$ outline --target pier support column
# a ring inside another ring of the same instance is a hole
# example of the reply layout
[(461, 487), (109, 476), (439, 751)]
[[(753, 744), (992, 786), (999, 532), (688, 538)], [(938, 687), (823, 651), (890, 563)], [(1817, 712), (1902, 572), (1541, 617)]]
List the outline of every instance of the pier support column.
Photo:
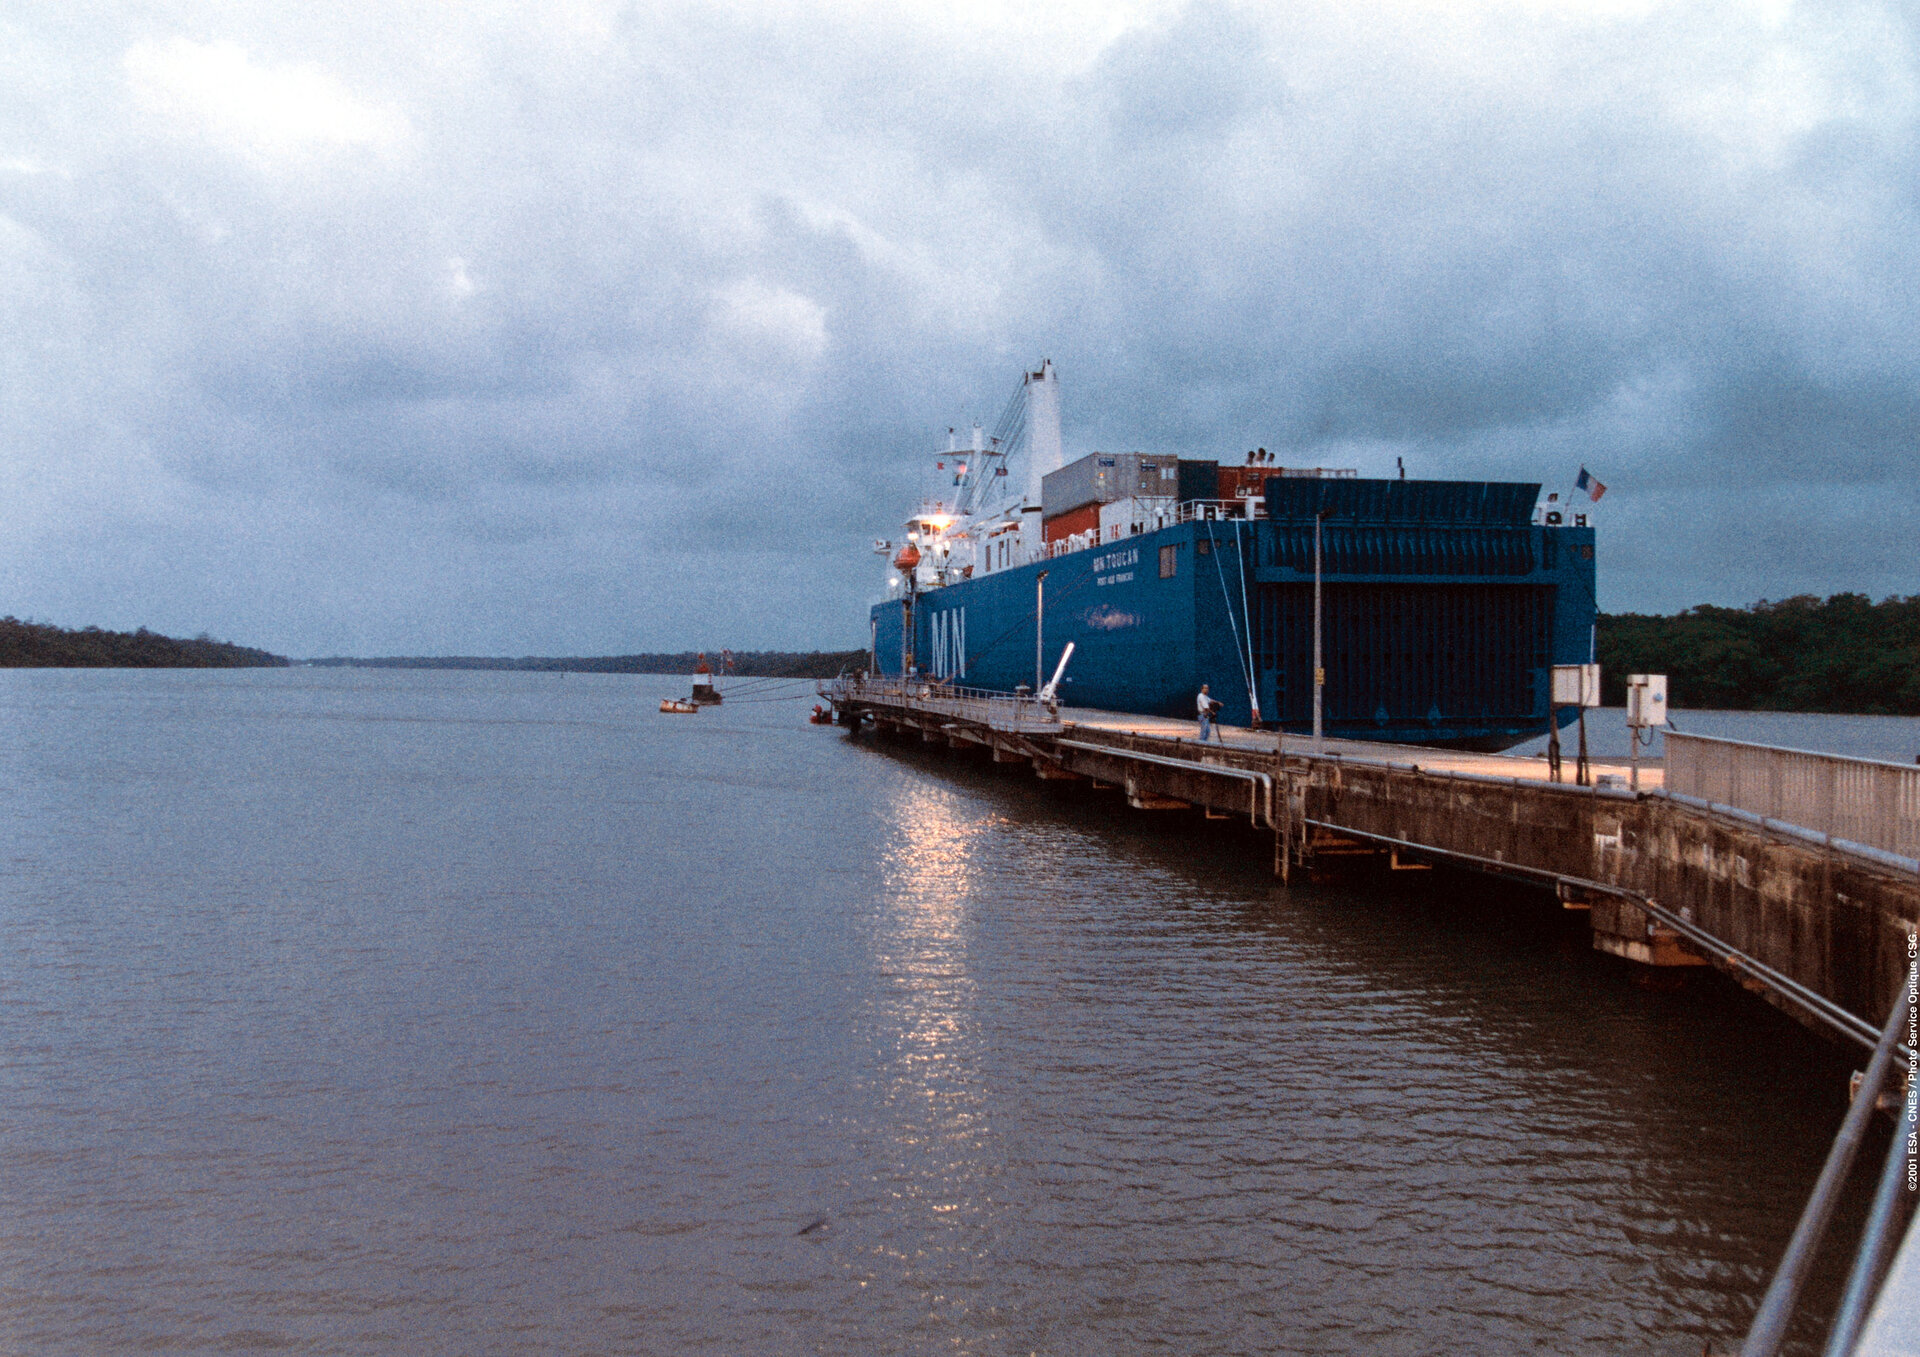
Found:
[(1191, 809), (1191, 803), (1185, 800), (1156, 794), (1142, 790), (1134, 779), (1129, 778), (1125, 787), (1128, 803), (1132, 808), (1144, 810), (1170, 810)]
[(1597, 949), (1649, 967), (1662, 968), (1707, 966), (1710, 962), (1674, 931), (1660, 924), (1642, 909), (1623, 898), (1608, 895), (1592, 897), (1589, 904), (1593, 946)]
[(1357, 873), (1373, 869), (1379, 860), (1388, 856), (1389, 851), (1373, 842), (1351, 838), (1317, 827), (1310, 827), (1305, 839), (1303, 862), (1312, 883), (1335, 882), (1349, 879)]

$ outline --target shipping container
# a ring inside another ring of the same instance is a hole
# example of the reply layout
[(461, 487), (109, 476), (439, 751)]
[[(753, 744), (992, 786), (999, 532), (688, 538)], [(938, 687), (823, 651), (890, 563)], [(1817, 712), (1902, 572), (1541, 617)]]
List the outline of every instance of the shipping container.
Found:
[(1201, 460), (1183, 459), (1178, 463), (1177, 482), (1177, 497), (1181, 502), (1218, 498), (1217, 492), (1219, 463), (1215, 460)]
[(1076, 534), (1099, 530), (1101, 506), (1097, 503), (1089, 503), (1044, 519), (1043, 524), (1043, 539), (1049, 543), (1062, 540)]
[(1274, 467), (1268, 466), (1244, 466), (1240, 467), (1219, 467), (1217, 474), (1215, 498), (1226, 500), (1250, 497), (1263, 497), (1265, 493), (1265, 481), (1277, 473)]
[(1093, 453), (1044, 476), (1042, 484), (1042, 516), (1049, 518), (1092, 504), (1100, 504), (1135, 495), (1162, 495), (1174, 493), (1180, 478), (1180, 462), (1172, 456), (1137, 453), (1101, 453)]

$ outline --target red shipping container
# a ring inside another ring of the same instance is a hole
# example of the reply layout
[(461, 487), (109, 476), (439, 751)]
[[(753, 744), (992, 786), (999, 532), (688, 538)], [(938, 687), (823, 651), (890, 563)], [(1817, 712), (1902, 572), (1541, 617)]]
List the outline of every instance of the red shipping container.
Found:
[(1101, 504), (1093, 503), (1054, 516), (1043, 521), (1043, 539), (1049, 543), (1064, 539), (1077, 533), (1097, 531), (1099, 527)]
[(1217, 497), (1226, 500), (1236, 499), (1248, 495), (1264, 497), (1266, 480), (1277, 474), (1277, 468), (1270, 466), (1251, 466), (1247, 467), (1221, 467), (1218, 471), (1218, 484)]

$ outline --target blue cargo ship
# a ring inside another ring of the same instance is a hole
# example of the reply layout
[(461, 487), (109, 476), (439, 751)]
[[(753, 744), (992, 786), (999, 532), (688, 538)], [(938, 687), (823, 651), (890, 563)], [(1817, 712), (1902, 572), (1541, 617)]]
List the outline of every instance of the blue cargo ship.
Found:
[[(1068, 705), (1191, 718), (1199, 685), (1207, 684), (1227, 723), (1312, 731), (1315, 574), (1320, 576), (1324, 731), (1329, 737), (1498, 751), (1548, 730), (1550, 667), (1590, 662), (1595, 611), (1595, 534), (1588, 520), (1533, 483), (1365, 479), (1346, 471), (1281, 466), (1260, 449), (1238, 466), (1146, 454), (1092, 454), (1069, 464), (1059, 453), (1057, 388), (1050, 364), (1028, 373), (993, 439), (975, 429), (972, 448), (951, 445), (935, 464), (944, 490), (908, 519), (905, 541), (875, 544), (893, 557), (892, 596), (871, 609), (872, 668), (882, 676), (914, 672), (961, 687), (1006, 691), (1039, 689), (1073, 645), (1057, 694)], [(1023, 459), (1027, 473), (1020, 493), (1005, 488)]]

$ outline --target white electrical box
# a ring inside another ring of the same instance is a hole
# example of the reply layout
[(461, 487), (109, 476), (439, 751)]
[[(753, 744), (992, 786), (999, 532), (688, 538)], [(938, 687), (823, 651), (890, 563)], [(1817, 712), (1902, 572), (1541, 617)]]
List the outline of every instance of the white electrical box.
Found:
[(1600, 667), (1597, 663), (1576, 665), (1556, 665), (1551, 668), (1551, 705), (1557, 708), (1565, 706), (1596, 707), (1600, 705)]
[(1667, 679), (1665, 675), (1634, 674), (1629, 676), (1627, 690), (1627, 723), (1630, 727), (1643, 728), (1663, 726), (1667, 724)]

